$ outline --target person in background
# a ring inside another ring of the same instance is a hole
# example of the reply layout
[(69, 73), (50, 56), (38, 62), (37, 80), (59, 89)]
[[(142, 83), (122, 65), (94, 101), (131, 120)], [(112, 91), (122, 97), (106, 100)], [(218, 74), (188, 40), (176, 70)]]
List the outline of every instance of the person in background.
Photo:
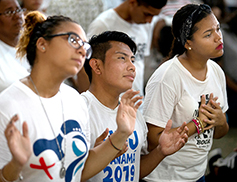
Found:
[(236, 116), (237, 104), (237, 75), (236, 71), (237, 65), (237, 55), (236, 51), (237, 45), (237, 30), (236, 26), (237, 20), (237, 11), (236, 11), (231, 14), (230, 15), (226, 22), (222, 24), (222, 29), (224, 44), (224, 54), (222, 58), (220, 58), (219, 64), (220, 64), (224, 71), (226, 76), (227, 84), (227, 92), (229, 108), (227, 112), (229, 125), (235, 127), (237, 126), (236, 119), (235, 114)]
[(228, 15), (227, 7), (226, 4), (225, 0), (203, 0), (203, 3), (209, 5), (211, 8), (213, 13), (216, 17), (219, 22), (222, 23), (224, 20), (225, 22), (225, 20)]
[[(167, 0), (154, 1), (152, 0), (126, 0), (115, 8), (105, 11), (98, 16), (89, 26), (87, 34), (88, 38), (92, 37), (95, 34), (99, 34), (105, 31), (120, 31), (125, 33), (133, 39), (137, 46), (136, 60), (135, 65), (137, 72), (133, 87), (134, 90), (139, 90), (141, 95), (144, 96), (144, 91), (143, 93), (144, 87), (144, 57), (149, 55), (150, 44), (151, 40), (151, 33), (152, 27), (151, 23), (153, 16), (158, 15), (160, 12), (162, 7), (166, 4)], [(89, 88), (89, 80), (85, 73), (84, 80), (88, 79), (87, 80), (87, 88)], [(80, 82), (77, 84), (80, 85)], [(82, 76), (82, 74), (79, 75)]]
[(17, 53), (20, 58), (26, 56), (32, 68), (30, 75), (14, 83), (0, 94), (0, 181), (2, 182), (18, 180), (19, 177), (22, 181), (22, 177), (25, 182), (49, 182), (53, 181), (58, 182), (84, 181), (91, 177), (106, 167), (111, 160), (116, 156), (118, 152), (115, 148), (122, 148), (127, 139), (133, 132), (136, 120), (136, 112), (140, 104), (139, 97), (133, 97), (137, 92), (130, 90), (123, 95), (120, 105), (118, 109), (116, 121), (117, 125), (117, 130), (111, 135), (110, 140), (107, 140), (95, 148), (89, 149), (90, 141), (89, 116), (87, 107), (83, 99), (77, 91), (63, 83), (65, 79), (74, 75), (82, 68), (86, 58), (89, 59), (92, 52), (91, 46), (86, 41), (86, 36), (84, 31), (81, 26), (67, 17), (61, 16), (53, 16), (46, 19), (44, 15), (36, 10), (27, 14), (25, 19), (24, 30), (21, 35), (17, 48)]
[(24, 14), (26, 15), (31, 11), (39, 10), (43, 2), (43, 0), (20, 0), (22, 1), (21, 6), (21, 7), (26, 9), (25, 13)]
[[(110, 135), (117, 130), (116, 121), (116, 114), (120, 103), (119, 98), (120, 94), (132, 88), (132, 84), (136, 75), (136, 72), (134, 64), (135, 60), (136, 46), (132, 39), (122, 32), (112, 31), (107, 31), (98, 35), (94, 35), (89, 42), (92, 47), (93, 51), (91, 59), (85, 62), (84, 68), (90, 79), (91, 83), (89, 90), (81, 94), (83, 95), (90, 113), (91, 148), (93, 148), (96, 140), (106, 128)], [(141, 178), (147, 175), (167, 156), (177, 151), (184, 145), (187, 140), (187, 135), (188, 131), (184, 124), (178, 129), (170, 133), (172, 121), (169, 121), (163, 134), (160, 139), (160, 144), (154, 150), (147, 154), (141, 153), (147, 150), (147, 129), (146, 124), (141, 113), (137, 110), (137, 115), (135, 127), (132, 135), (130, 135), (127, 141), (127, 148), (126, 152), (111, 162), (104, 170), (88, 181), (92, 182), (105, 181), (134, 181), (138, 182), (140, 177)]]
[(146, 87), (146, 95), (144, 103), (144, 116), (148, 126), (148, 149), (152, 151), (158, 144), (158, 139), (169, 119), (173, 120), (173, 130), (177, 129), (185, 120), (189, 129), (189, 137), (188, 141), (183, 148), (174, 154), (165, 158), (153, 172), (145, 178), (145, 181), (152, 182), (158, 181), (161, 182), (196, 182), (205, 182), (205, 173), (208, 153), (211, 148), (213, 140), (223, 137), (229, 130), (225, 114), (228, 108), (226, 89), (226, 82), (224, 73), (218, 64), (209, 59), (223, 56), (223, 42), (220, 24), (212, 12), (210, 7), (205, 4), (195, 5), (197, 4), (188, 4), (177, 11), (172, 22), (172, 33), (174, 37), (171, 51), (168, 60), (159, 67), (150, 78)]
[(229, 181), (233, 182), (236, 181), (237, 177), (237, 148), (236, 148), (229, 154), (224, 158), (222, 155), (222, 151), (221, 148), (216, 148), (211, 151), (210, 152), (208, 157), (209, 161), (208, 163), (209, 167), (209, 174), (206, 175), (206, 182), (218, 182)]
[(19, 39), (20, 33), (21, 28), (22, 30), (23, 18), (23, 13), (24, 11), (20, 6), (17, 0), (0, 0), (0, 56), (0, 92), (1, 92), (15, 81), (20, 79), (30, 74), (27, 70), (29, 67), (28, 63), (24, 60), (20, 61), (20, 60), (16, 58), (16, 51), (15, 46), (16, 46)]

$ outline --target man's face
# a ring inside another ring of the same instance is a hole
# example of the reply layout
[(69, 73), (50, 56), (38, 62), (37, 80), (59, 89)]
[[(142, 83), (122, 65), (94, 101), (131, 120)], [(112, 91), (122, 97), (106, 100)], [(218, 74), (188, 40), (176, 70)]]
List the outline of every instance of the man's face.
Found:
[(161, 11), (161, 9), (157, 9), (150, 6), (147, 7), (143, 5), (138, 5), (138, 3), (133, 3), (133, 7), (131, 13), (131, 17), (134, 23), (141, 24), (147, 23), (151, 23), (153, 16), (154, 16), (158, 15)]
[(122, 93), (123, 92), (131, 88), (136, 75), (135, 68), (134, 64), (133, 63), (135, 60), (134, 54), (133, 54), (128, 45), (124, 44), (125, 43), (114, 41), (110, 41), (112, 47), (106, 52), (106, 54), (104, 64), (102, 68), (102, 73), (104, 81), (113, 88), (117, 90)]
[[(10, 42), (15, 40), (19, 36), (21, 28), (22, 28), (23, 20), (23, 13), (16, 13), (10, 16), (5, 16), (4, 14), (0, 15), (0, 40), (1, 40), (10, 45), (11, 44)], [(18, 0), (1, 0), (0, 3), (0, 13), (3, 13), (9, 11), (13, 11), (21, 8), (17, 1)]]

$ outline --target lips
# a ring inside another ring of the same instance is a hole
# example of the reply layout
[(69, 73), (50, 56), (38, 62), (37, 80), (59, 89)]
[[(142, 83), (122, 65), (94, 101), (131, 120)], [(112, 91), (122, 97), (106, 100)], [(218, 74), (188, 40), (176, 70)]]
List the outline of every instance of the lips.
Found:
[(129, 80), (134, 81), (135, 75), (131, 74), (132, 75), (125, 75), (124, 77), (128, 78)]
[(218, 47), (216, 47), (216, 50), (220, 50), (223, 49), (223, 43), (221, 43), (221, 45), (220, 43)]
[(82, 60), (80, 59), (73, 59), (74, 61), (81, 65), (82, 64)]

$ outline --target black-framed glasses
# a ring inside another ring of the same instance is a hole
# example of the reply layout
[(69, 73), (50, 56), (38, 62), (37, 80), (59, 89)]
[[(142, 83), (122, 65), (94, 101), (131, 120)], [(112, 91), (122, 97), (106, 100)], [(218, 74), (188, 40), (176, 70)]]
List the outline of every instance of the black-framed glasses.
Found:
[(23, 9), (19, 8), (13, 11), (11, 10), (8, 10), (2, 13), (0, 13), (0, 16), (3, 15), (7, 17), (11, 17), (17, 13), (18, 14), (20, 14), (26, 11), (26, 10), (24, 7)]
[(59, 36), (68, 35), (68, 41), (71, 46), (76, 49), (78, 49), (82, 47), (83, 45), (83, 47), (86, 51), (86, 58), (89, 59), (90, 59), (90, 58), (92, 54), (92, 49), (89, 43), (83, 41), (80, 37), (80, 36), (73, 32), (66, 32), (68, 33), (64, 33), (49, 35), (45, 36), (45, 38), (51, 38)]

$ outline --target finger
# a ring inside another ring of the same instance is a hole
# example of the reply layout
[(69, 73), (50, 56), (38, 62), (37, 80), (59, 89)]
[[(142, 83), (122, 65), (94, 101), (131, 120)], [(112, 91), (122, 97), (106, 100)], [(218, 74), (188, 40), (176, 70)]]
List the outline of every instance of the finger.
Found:
[(136, 104), (134, 107), (136, 110), (141, 106), (142, 102), (143, 101), (140, 101), (137, 103)]
[(203, 105), (202, 107), (204, 108), (201, 108), (201, 112), (205, 115), (210, 118), (213, 116), (211, 115), (215, 113), (215, 111), (211, 106)]
[(208, 130), (214, 127), (214, 125), (209, 125), (209, 126), (204, 128), (204, 131)]
[[(220, 104), (221, 103), (218, 103), (212, 100), (211, 102), (212, 106), (212, 108), (214, 108), (215, 110), (215, 108), (220, 109), (221, 109)], [(213, 106), (214, 106), (215, 107), (213, 107)]]
[(136, 96), (132, 98), (131, 101), (132, 105), (134, 105), (137, 101), (142, 99), (144, 97), (142, 96)]
[(23, 124), (22, 128), (23, 130), (23, 136), (27, 138), (29, 138), (29, 132), (27, 123), (24, 121)]
[(211, 93), (209, 99), (209, 103), (212, 99), (213, 101), (214, 96), (213, 93)]
[(10, 125), (14, 123), (19, 120), (19, 117), (16, 113), (11, 119), (9, 123), (7, 124)]
[(182, 122), (184, 123), (177, 129), (177, 131), (180, 135), (183, 131), (184, 132), (186, 131), (184, 130), (186, 125), (186, 122)]
[(218, 99), (218, 97), (216, 97), (212, 99), (214, 100), (212, 101), (217, 101)]
[(204, 95), (202, 95), (201, 98), (201, 105), (205, 105), (206, 104), (206, 100)]
[(130, 99), (130, 100), (136, 95), (140, 93), (140, 91), (134, 91), (131, 89), (127, 91), (126, 91), (122, 97), (121, 100), (122, 102), (126, 103), (126, 101)]
[(168, 120), (168, 121), (164, 130), (164, 132), (169, 132), (171, 130), (172, 124), (172, 120)]
[(189, 129), (186, 125), (184, 129), (184, 134), (188, 135), (187, 136), (187, 138), (189, 133)]
[(11, 136), (13, 132), (17, 130), (17, 128), (16, 128), (14, 123), (17, 121), (18, 121), (19, 117), (17, 114), (13, 116), (7, 126), (4, 132), (6, 138), (9, 139), (10, 135)]
[(104, 140), (107, 136), (109, 132), (109, 130), (107, 127), (106, 129), (96, 140), (96, 142), (99, 142)]

